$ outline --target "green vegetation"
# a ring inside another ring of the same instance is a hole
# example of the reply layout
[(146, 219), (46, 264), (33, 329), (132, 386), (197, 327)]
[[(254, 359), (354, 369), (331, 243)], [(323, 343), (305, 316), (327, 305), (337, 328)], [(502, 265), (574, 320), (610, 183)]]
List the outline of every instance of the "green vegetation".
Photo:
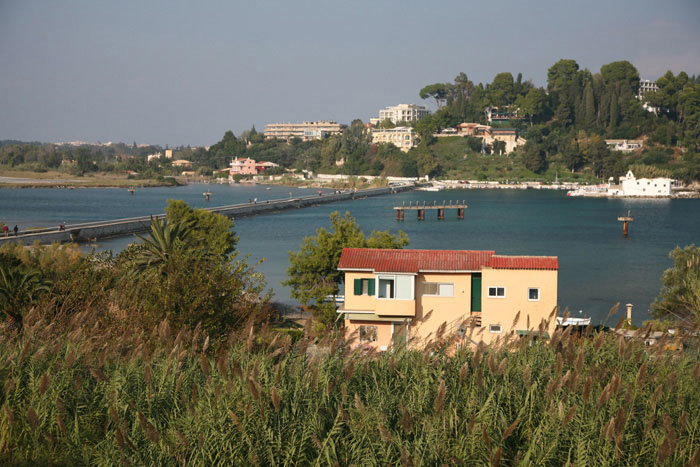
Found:
[(291, 288), (291, 297), (306, 305), (310, 305), (319, 322), (327, 326), (334, 322), (337, 317), (335, 303), (324, 303), (327, 296), (339, 294), (339, 286), (343, 281), (343, 273), (337, 270), (338, 265), (343, 248), (375, 248), (398, 249), (408, 246), (409, 238), (402, 230), (395, 236), (387, 231), (373, 231), (367, 238), (348, 211), (343, 218), (336, 210), (330, 215), (331, 227), (329, 231), (322, 227), (317, 229), (315, 236), (305, 237), (298, 252), (289, 252), (290, 266), (287, 270), (288, 279), (283, 284)]
[(208, 334), (219, 337), (240, 325), (262, 310), (269, 298), (264, 292), (265, 279), (248, 265), (245, 258), (239, 258), (235, 248), (237, 237), (232, 233), (233, 222), (224, 216), (202, 209), (192, 209), (184, 202), (170, 200), (167, 205), (165, 222), (153, 218), (149, 235), (140, 243), (130, 245), (110, 262), (121, 288), (115, 296), (120, 306), (134, 311), (147, 328), (167, 318), (172, 327), (201, 325)]
[(582, 339), (557, 330), (550, 343), (519, 340), (502, 349), (461, 350), (450, 357), (447, 343), (437, 342), (423, 352), (398, 349), (381, 355), (352, 353), (337, 340), (326, 339), (316, 344), (302, 337), (293, 345), (291, 338), (264, 330), (233, 333), (228, 340), (215, 347), (199, 329), (172, 329), (166, 320), (146, 333), (128, 326), (107, 326), (101, 312), (86, 312), (55, 318), (38, 308), (25, 318), (25, 332), (17, 338), (0, 340), (0, 461), (4, 464), (103, 464), (152, 465), (159, 464), (306, 465), (310, 464), (433, 465), (440, 463), (490, 465), (696, 465), (700, 460), (700, 384), (700, 365), (695, 354), (671, 352), (604, 334)]
[(268, 308), (269, 292), (265, 291), (265, 278), (253, 269), (235, 249), (237, 238), (232, 231), (233, 223), (227, 217), (200, 209), (191, 209), (183, 201), (172, 201), (167, 205), (165, 222), (153, 218), (149, 234), (141, 242), (132, 244), (117, 255), (108, 252), (97, 255), (82, 255), (76, 246), (47, 246), (36, 245), (30, 249), (10, 243), (4, 244), (0, 250), (0, 311), (11, 318), (16, 329), (21, 330), (23, 317), (33, 305), (46, 307), (57, 315), (97, 310), (104, 314), (104, 319), (116, 320), (127, 315), (132, 323), (148, 330), (165, 319), (174, 328), (199, 326), (215, 340), (253, 319)]
[(674, 265), (665, 271), (662, 277), (662, 288), (659, 296), (652, 306), (654, 316), (659, 319), (672, 321), (691, 328), (700, 325), (700, 247), (691, 245), (684, 248), (676, 247), (668, 256), (674, 260)]
[[(599, 73), (581, 70), (575, 60), (560, 60), (549, 68), (546, 92), (529, 82), (523, 82), (520, 73), (515, 81), (510, 73), (498, 73), (491, 84), (474, 84), (461, 72), (452, 83), (430, 85), (419, 92), (420, 98), (440, 98), (439, 110), (416, 124), (416, 130), (422, 137), (424, 147), (438, 144), (431, 136), (435, 131), (464, 122), (486, 123), (484, 109), (495, 106), (514, 116), (509, 122), (496, 124), (517, 128), (528, 143), (513, 156), (513, 166), (526, 169), (522, 176), (529, 179), (548, 179), (552, 169), (564, 180), (604, 178), (622, 175), (632, 165), (654, 166), (668, 170), (673, 177), (688, 182), (700, 180), (700, 77), (689, 77), (684, 71), (675, 76), (670, 71), (656, 82), (660, 91), (645, 93), (643, 102), (637, 99), (640, 78), (636, 69), (626, 60), (603, 65)], [(437, 170), (418, 172), (449, 178), (478, 178), (482, 174), (492, 174), (499, 161), (486, 158), (480, 173), (464, 165), (461, 171), (442, 172), (439, 167), (448, 165), (442, 157), (436, 157)], [(629, 139), (646, 138), (647, 149), (629, 154), (621, 154), (609, 150), (603, 140), (607, 138)], [(646, 154), (669, 150), (673, 157), (649, 162)], [(655, 107), (655, 112), (645, 111), (643, 104)]]

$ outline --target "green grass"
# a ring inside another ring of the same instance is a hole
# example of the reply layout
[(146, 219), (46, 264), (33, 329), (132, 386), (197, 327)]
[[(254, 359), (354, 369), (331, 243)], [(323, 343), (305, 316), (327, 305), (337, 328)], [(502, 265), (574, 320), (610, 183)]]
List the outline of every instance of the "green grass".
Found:
[(663, 351), (605, 334), (584, 339), (556, 332), (550, 343), (520, 341), (499, 349), (459, 350), (453, 357), (439, 343), (424, 351), (397, 350), (383, 355), (352, 353), (338, 340), (315, 343), (263, 330), (232, 334), (228, 341), (215, 346), (199, 330), (174, 332), (163, 323), (148, 334), (135, 332), (128, 325), (104, 327), (98, 317), (84, 313), (63, 320), (43, 319), (35, 311), (26, 318), (23, 336), (0, 340), (0, 462), (4, 464), (129, 465), (179, 464), (196, 465), (399, 465), (469, 464), (474, 465), (684, 465), (700, 461), (700, 367), (695, 354)]

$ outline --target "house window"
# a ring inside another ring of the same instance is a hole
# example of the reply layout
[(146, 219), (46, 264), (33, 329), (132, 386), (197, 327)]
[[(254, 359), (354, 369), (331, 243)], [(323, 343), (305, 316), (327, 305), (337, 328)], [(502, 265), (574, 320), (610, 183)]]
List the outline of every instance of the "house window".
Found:
[(364, 325), (359, 327), (359, 334), (360, 342), (366, 343), (371, 342), (377, 342), (377, 326), (370, 326)]
[(540, 297), (539, 290), (539, 288), (528, 288), (528, 300), (531, 301), (539, 301)]
[(395, 282), (393, 278), (380, 278), (378, 282), (379, 289), (378, 298), (389, 298), (393, 299), (394, 297)]
[(491, 298), (505, 298), (505, 287), (488, 287), (488, 296)]
[(360, 279), (354, 279), (354, 295), (367, 295), (371, 296), (375, 295), (375, 280), (372, 278), (364, 278)]
[(489, 331), (492, 333), (500, 333), (502, 332), (502, 328), (500, 324), (495, 325), (493, 324), (489, 326)]
[(407, 275), (397, 275), (385, 276), (383, 275), (378, 277), (378, 292), (377, 294), (378, 298), (392, 299), (413, 300), (413, 295), (414, 277)]
[(454, 297), (454, 287), (453, 283), (443, 283), (425, 282), (423, 285), (423, 295), (428, 296)]

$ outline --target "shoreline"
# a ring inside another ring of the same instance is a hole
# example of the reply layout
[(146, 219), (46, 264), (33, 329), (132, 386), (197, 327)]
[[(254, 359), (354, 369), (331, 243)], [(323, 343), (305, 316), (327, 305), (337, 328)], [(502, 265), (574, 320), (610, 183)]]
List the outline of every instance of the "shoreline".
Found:
[(175, 185), (171, 182), (154, 179), (141, 179), (143, 180), (120, 178), (87, 178), (82, 180), (74, 179), (45, 179), (39, 178), (35, 179), (26, 177), (14, 177), (0, 176), (0, 188), (16, 189), (39, 188), (66, 189), (103, 188), (143, 188), (186, 185), (187, 183), (172, 177), (177, 181)]

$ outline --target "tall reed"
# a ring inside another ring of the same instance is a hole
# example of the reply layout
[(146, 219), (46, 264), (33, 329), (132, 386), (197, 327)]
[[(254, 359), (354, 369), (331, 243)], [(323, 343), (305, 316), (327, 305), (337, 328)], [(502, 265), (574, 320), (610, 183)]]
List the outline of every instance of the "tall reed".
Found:
[(695, 350), (671, 351), (610, 335), (583, 337), (557, 331), (551, 342), (515, 341), (502, 348), (461, 349), (455, 353), (437, 341), (427, 352), (399, 348), (384, 354), (352, 352), (335, 335), (318, 342), (297, 341), (264, 329), (231, 335), (226, 342), (210, 343), (201, 330), (169, 330), (164, 322), (149, 334), (101, 324), (99, 315), (87, 313), (75, 319), (52, 323), (36, 312), (27, 315), (23, 335), (0, 339), (0, 464), (165, 464), (304, 465), (308, 464), (431, 465), (439, 464), (510, 465), (696, 465), (700, 455), (700, 368), (695, 337), (686, 340)]

